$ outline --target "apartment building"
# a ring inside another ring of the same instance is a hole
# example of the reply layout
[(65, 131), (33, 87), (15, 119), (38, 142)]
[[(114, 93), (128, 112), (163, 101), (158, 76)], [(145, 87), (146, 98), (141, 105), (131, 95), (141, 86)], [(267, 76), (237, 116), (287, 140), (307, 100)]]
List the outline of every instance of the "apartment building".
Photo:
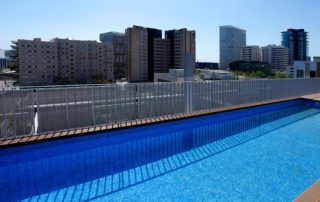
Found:
[(230, 63), (236, 61), (241, 60), (241, 48), (246, 45), (246, 30), (229, 25), (225, 26), (220, 26), (220, 69), (227, 69), (230, 67)]
[(106, 32), (108, 33), (104, 33), (100, 34), (100, 41), (104, 43), (108, 42), (112, 44), (113, 48), (113, 59), (114, 79), (116, 80), (120, 80), (128, 77), (128, 72), (126, 68), (125, 61), (125, 57), (126, 53), (125, 48), (125, 35), (124, 33), (116, 32)]
[(89, 80), (94, 79), (98, 79), (110, 81), (114, 81), (113, 64), (113, 48), (111, 43), (101, 43), (94, 41), (86, 41), (63, 39), (59, 39), (57, 38), (52, 41), (57, 44), (58, 52), (58, 58), (59, 74), (60, 78), (63, 77), (71, 83), (85, 83)]
[(171, 68), (178, 69), (184, 69), (185, 67), (185, 55), (189, 52), (192, 56), (192, 64), (195, 69), (196, 48), (196, 34), (194, 30), (188, 30), (185, 28), (182, 29), (165, 31), (165, 39), (171, 40), (170, 41), (170, 52)]
[(261, 48), (258, 46), (243, 46), (241, 49), (241, 60), (244, 61), (249, 62), (254, 61), (261, 62), (262, 60), (262, 55)]
[(54, 84), (56, 79), (58, 78), (58, 52), (57, 43), (50, 41), (42, 41), (38, 38), (31, 40), (19, 40), (15, 43), (18, 56), (19, 75), (19, 79), (20, 85), (26, 86), (41, 85), (47, 85)]
[(154, 75), (155, 64), (154, 63), (154, 40), (157, 38), (162, 39), (162, 31), (157, 29), (141, 27), (142, 26), (135, 26), (126, 29), (125, 34), (125, 44), (127, 54), (126, 63), (128, 71), (128, 80), (132, 82), (133, 81), (137, 82), (146, 81), (153, 81)]
[(65, 39), (60, 39), (56, 38), (50, 41), (42, 41), (38, 38), (31, 40), (18, 40), (13, 48), (16, 49), (19, 67), (20, 85), (44, 85), (61, 84), (59, 83), (68, 84), (85, 83), (89, 80), (94, 79), (99, 79), (112, 81), (114, 80), (113, 71), (113, 52), (112, 45), (108, 43), (101, 43), (94, 41), (85, 41)]
[(289, 64), (293, 64), (295, 60), (303, 61), (307, 61), (308, 59), (308, 33), (307, 31), (306, 33), (304, 29), (289, 29), (286, 31), (282, 32), (282, 46), (287, 47), (288, 49)]
[(263, 62), (266, 62), (272, 65), (272, 72), (274, 73), (280, 71), (286, 71), (287, 68), (289, 63), (288, 58), (288, 48), (284, 47), (285, 46), (270, 45), (269, 46), (263, 47), (262, 50), (262, 56)]

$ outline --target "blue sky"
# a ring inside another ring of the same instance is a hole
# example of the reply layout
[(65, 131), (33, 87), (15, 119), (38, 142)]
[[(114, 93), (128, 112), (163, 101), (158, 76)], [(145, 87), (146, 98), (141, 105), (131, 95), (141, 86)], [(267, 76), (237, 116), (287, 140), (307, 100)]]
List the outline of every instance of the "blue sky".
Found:
[(281, 38), (281, 32), (289, 28), (305, 28), (309, 33), (309, 50), (310, 56), (320, 56), (320, 28), (319, 24), (320, 14), (320, 3), (316, 0), (212, 0), (2, 0), (1, 5), (1, 12), (0, 49), (8, 49), (11, 40), (24, 39), (30, 39), (37, 37), (47, 40), (57, 37), (64, 38), (68, 37), (83, 40), (98, 40), (100, 32), (117, 31), (124, 32), (125, 28), (134, 25), (138, 25), (166, 30), (185, 27), (196, 31), (197, 39), (197, 60), (219, 62), (219, 25), (234, 25), (247, 30), (247, 44), (264, 46), (270, 44), (280, 44)]

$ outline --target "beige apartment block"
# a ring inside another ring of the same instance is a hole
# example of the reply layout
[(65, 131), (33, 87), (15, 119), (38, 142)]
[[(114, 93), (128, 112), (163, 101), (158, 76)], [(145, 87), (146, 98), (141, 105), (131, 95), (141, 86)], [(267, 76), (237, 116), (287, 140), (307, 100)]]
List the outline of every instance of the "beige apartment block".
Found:
[(288, 55), (289, 53), (288, 48), (287, 48), (283, 46), (271, 45), (269, 45), (265, 47), (262, 47), (262, 58), (263, 62), (266, 62), (272, 65), (272, 72), (275, 73), (280, 71), (281, 72), (287, 71), (286, 70), (287, 68), (289, 63), (289, 59)]
[(252, 45), (254, 46), (243, 46), (241, 49), (241, 60), (249, 62), (252, 61), (257, 61), (262, 62), (262, 52), (260, 47), (258, 46)]
[(147, 28), (135, 26), (134, 27), (126, 29), (125, 34), (126, 42), (127, 58), (128, 80), (131, 81), (146, 81), (148, 78), (148, 40), (147, 42), (148, 37), (148, 33)]
[(87, 80), (100, 79), (110, 81), (114, 81), (113, 68), (113, 49), (111, 43), (102, 43), (94, 41), (86, 41), (63, 39), (53, 39), (57, 43), (58, 51), (58, 57), (59, 75), (72, 83), (86, 83)]
[(57, 43), (41, 41), (42, 40), (37, 38), (33, 40), (18, 40), (16, 44), (16, 48), (18, 52), (18, 60), (20, 79), (20, 85), (26, 86), (31, 85), (29, 86), (36, 85), (46, 85), (53, 84), (55, 80), (58, 76), (58, 60)]
[(41, 39), (27, 40), (18, 40), (15, 47), (18, 57), (20, 81), (20, 85), (24, 86), (29, 85), (42, 85), (65, 84), (70, 84), (85, 83), (91, 80), (97, 79), (107, 81), (114, 81), (113, 70), (113, 52), (112, 44), (108, 43), (102, 43), (94, 41), (85, 41), (65, 39), (57, 39), (57, 38), (50, 41), (41, 41)]

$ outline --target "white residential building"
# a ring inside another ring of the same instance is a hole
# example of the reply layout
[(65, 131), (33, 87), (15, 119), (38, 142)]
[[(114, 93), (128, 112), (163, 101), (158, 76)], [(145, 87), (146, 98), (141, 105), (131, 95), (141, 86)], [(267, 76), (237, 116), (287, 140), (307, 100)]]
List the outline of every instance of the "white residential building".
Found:
[(272, 45), (268, 45), (270, 46), (262, 47), (262, 58), (263, 62), (266, 62), (272, 65), (272, 72), (274, 73), (280, 71), (286, 71), (286, 70), (288, 66), (288, 50), (286, 47), (282, 46)]
[(288, 74), (293, 78), (309, 78), (320, 77), (320, 61), (294, 61), (294, 63), (290, 69), (288, 69)]
[(262, 62), (262, 55), (261, 48), (258, 46), (243, 46), (241, 50), (241, 60), (244, 61), (250, 62), (251, 61), (257, 61)]

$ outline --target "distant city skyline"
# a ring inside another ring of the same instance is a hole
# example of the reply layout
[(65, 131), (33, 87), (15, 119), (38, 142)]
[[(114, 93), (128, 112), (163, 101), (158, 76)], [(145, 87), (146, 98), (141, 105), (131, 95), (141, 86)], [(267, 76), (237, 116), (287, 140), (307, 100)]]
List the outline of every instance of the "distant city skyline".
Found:
[[(219, 26), (226, 25), (233, 25), (247, 30), (247, 45), (266, 46), (270, 44), (281, 45), (281, 33), (289, 28), (304, 29), (309, 33), (309, 56), (320, 56), (320, 29), (317, 21), (320, 17), (320, 6), (316, 0), (305, 2), (297, 0), (270, 1), (228, 0), (222, 2), (206, 0), (189, 2), (181, 0), (172, 1), (166, 0), (160, 1), (156, 0), (152, 1), (143, 0), (131, 1), (127, 0), (121, 1), (86, 0), (50, 1), (32, 0), (26, 1), (19, 0), (1, 2), (3, 19), (0, 40), (0, 49), (9, 49), (11, 44), (10, 40), (41, 38), (46, 41), (56, 37), (63, 38), (71, 38), (81, 40), (94, 40), (99, 41), (99, 34), (111, 31), (124, 32), (126, 28), (135, 25), (165, 30), (184, 28), (196, 31), (197, 61), (219, 62)], [(301, 18), (300, 11), (304, 11)]]

